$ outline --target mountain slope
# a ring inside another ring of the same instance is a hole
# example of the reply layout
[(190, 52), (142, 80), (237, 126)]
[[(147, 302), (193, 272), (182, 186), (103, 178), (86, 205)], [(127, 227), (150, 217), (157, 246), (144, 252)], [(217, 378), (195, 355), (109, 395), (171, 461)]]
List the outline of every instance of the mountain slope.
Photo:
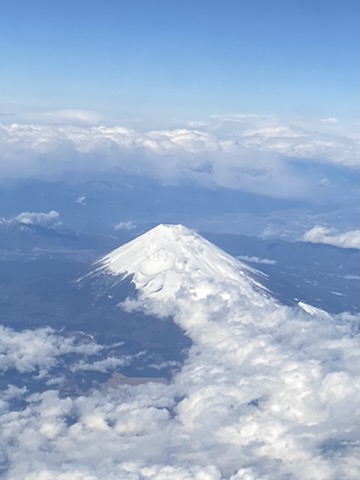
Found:
[(186, 290), (199, 300), (208, 294), (207, 283), (215, 281), (237, 284), (243, 295), (249, 298), (260, 297), (267, 298), (266, 289), (259, 281), (263, 274), (227, 254), (194, 232), (181, 225), (167, 225), (161, 224), (125, 245), (118, 248), (99, 260), (91, 274), (108, 273), (112, 275), (124, 277), (131, 276), (136, 288), (142, 292), (146, 297), (161, 300), (171, 300), (178, 292)]
[[(101, 259), (91, 274), (113, 282), (114, 292), (124, 276), (132, 278), (138, 290), (136, 298), (122, 304), (126, 307), (149, 310), (159, 316), (172, 315), (174, 322), (184, 330), (191, 341), (186, 360), (166, 384), (152, 382), (130, 386), (119, 383), (105, 393), (94, 391), (74, 399), (61, 398), (54, 389), (26, 397), (26, 409), (0, 415), (0, 431), (5, 433), (6, 442), (3, 464), (7, 480), (43, 478), (63, 479), (154, 480), (173, 479), (200, 480), (305, 480), (357, 480), (359, 476), (359, 376), (358, 319), (348, 314), (332, 316), (303, 303), (293, 309), (276, 303), (260, 285), (257, 272), (236, 261), (184, 227), (161, 225)], [(158, 329), (152, 332), (164, 346), (179, 347)], [(99, 328), (106, 329), (107, 325), (99, 317)], [(19, 396), (20, 389), (12, 389), (12, 395)]]

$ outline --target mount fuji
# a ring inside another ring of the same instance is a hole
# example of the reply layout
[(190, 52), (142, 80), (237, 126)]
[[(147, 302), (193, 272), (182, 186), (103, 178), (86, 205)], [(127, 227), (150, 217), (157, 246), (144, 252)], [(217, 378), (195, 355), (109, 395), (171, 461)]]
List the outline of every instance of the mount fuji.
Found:
[[(300, 480), (311, 478), (330, 480), (359, 478), (359, 376), (358, 317), (349, 313), (331, 314), (302, 302), (288, 307), (275, 299), (270, 290), (267, 276), (225, 253), (191, 230), (181, 225), (159, 225), (99, 259), (80, 283), (92, 288), (74, 289), (85, 298), (81, 305), (87, 308), (81, 330), (69, 338), (50, 329), (21, 333), (6, 329), (0, 337), (9, 353), (0, 360), (21, 371), (32, 368), (36, 376), (47, 382), (43, 390), (30, 395), (21, 386), (8, 388), (6, 394), (17, 398), (22, 393), (25, 407), (0, 415), (0, 431), (6, 435), (7, 444), (3, 459), (5, 480), (42, 478), (57, 479), (161, 480), (168, 479), (199, 480)], [(96, 370), (99, 380), (70, 395), (67, 388), (62, 394), (50, 387), (67, 372), (65, 363), (75, 379), (84, 371)], [(117, 337), (105, 344), (103, 333), (111, 334), (116, 329)], [(164, 367), (169, 374), (159, 378), (153, 372), (164, 372)], [(54, 365), (56, 375), (53, 379), (47, 371)], [(188, 344), (181, 340), (179, 332), (187, 338)]]
[[(260, 272), (233, 258), (194, 232), (181, 225), (160, 225), (100, 259), (89, 274), (90, 278), (105, 276), (117, 284), (127, 278), (135, 284), (137, 295), (122, 302), (121, 307), (129, 312), (141, 310), (159, 317), (171, 317), (193, 342), (182, 368), (159, 394), (171, 413), (164, 430), (161, 420), (154, 419), (154, 431), (163, 430), (157, 451), (145, 455), (145, 461), (153, 464), (169, 465), (161, 452), (164, 445), (169, 452), (175, 477), (188, 465), (204, 473), (211, 460), (212, 474), (203, 478), (246, 479), (266, 479), (271, 470), (271, 478), (286, 479), (320, 478), (326, 480), (341, 478), (356, 478), (357, 428), (350, 418), (360, 415), (356, 397), (360, 389), (354, 358), (359, 356), (356, 346), (356, 318), (350, 315), (332, 315), (301, 302), (294, 307), (284, 306), (274, 299), (263, 283), (268, 279)], [(142, 425), (142, 433), (150, 443), (154, 442), (152, 434)], [(132, 433), (126, 441), (134, 442)], [(135, 404), (143, 401), (137, 397)], [(190, 473), (186, 478), (196, 478)]]
[(114, 250), (97, 261), (88, 277), (95, 277), (99, 275), (109, 275), (117, 282), (130, 277), (141, 296), (149, 301), (166, 304), (171, 308), (180, 297), (189, 296), (194, 300), (200, 300), (210, 295), (215, 284), (222, 285), (222, 291), (217, 293), (223, 298), (228, 297), (227, 289), (236, 287), (241, 295), (249, 301), (260, 304), (269, 302), (269, 293), (267, 289), (261, 282), (266, 279), (266, 275), (229, 255), (193, 231), (181, 225), (160, 224), (132, 241)]

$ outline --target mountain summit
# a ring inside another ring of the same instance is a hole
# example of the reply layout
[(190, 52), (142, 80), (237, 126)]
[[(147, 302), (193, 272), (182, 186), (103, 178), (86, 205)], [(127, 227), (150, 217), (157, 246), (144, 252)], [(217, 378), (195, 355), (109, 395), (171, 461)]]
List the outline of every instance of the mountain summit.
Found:
[(251, 297), (260, 293), (264, 296), (266, 289), (256, 280), (262, 274), (234, 258), (215, 246), (193, 231), (181, 225), (160, 224), (137, 238), (118, 248), (99, 260), (95, 265), (95, 269), (92, 273), (106, 273), (116, 276), (126, 277), (131, 276), (136, 287), (144, 296), (164, 300), (170, 300), (181, 290), (188, 290), (197, 298), (203, 298), (209, 293), (206, 285), (213, 282), (227, 282), (236, 283), (241, 289), (242, 294)]

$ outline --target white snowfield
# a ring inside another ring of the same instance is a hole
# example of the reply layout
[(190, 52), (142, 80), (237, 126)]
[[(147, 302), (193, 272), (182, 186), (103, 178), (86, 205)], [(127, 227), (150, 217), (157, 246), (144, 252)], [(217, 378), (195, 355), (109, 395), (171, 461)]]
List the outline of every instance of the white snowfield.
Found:
[(299, 301), (298, 304), (298, 305), (301, 309), (307, 313), (312, 316), (318, 316), (320, 319), (320, 317), (331, 318), (331, 315), (327, 313), (327, 312), (323, 310), (308, 304), (304, 302)]
[[(0, 431), (10, 446), (6, 452), (12, 463), (5, 475), (6, 480), (297, 480), (358, 480), (360, 476), (359, 434), (359, 368), (358, 319), (348, 314), (333, 316), (303, 304), (293, 309), (278, 304), (259, 283), (259, 273), (221, 251), (195, 233), (181, 226), (161, 225), (107, 255), (96, 266), (94, 274), (131, 275), (138, 290), (137, 299), (123, 303), (125, 308), (140, 308), (162, 317), (171, 314), (193, 342), (184, 365), (168, 385), (152, 383), (136, 386), (123, 385), (106, 393), (94, 392), (85, 397), (60, 399), (55, 392), (44, 392), (31, 399), (26, 409), (1, 418)], [(76, 421), (69, 427), (64, 420), (72, 414)]]
[[(161, 224), (125, 245), (113, 251), (99, 261), (95, 272), (107, 271), (114, 275), (132, 276), (137, 289), (146, 297), (168, 302), (176, 301), (176, 295), (184, 290), (191, 293), (194, 300), (204, 298), (210, 293), (214, 279), (218, 282), (230, 282), (237, 285), (238, 291), (249, 299), (259, 302), (266, 302), (265, 287), (255, 279), (263, 274), (227, 254), (194, 232), (181, 225), (167, 225)], [(218, 293), (225, 298), (228, 293), (224, 290)]]

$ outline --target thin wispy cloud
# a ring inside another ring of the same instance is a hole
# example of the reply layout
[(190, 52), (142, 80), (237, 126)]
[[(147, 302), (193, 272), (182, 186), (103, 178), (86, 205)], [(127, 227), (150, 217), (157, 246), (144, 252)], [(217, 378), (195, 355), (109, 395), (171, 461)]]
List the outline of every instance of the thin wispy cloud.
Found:
[(92, 110), (78, 109), (59, 109), (55, 110), (40, 110), (20, 112), (16, 113), (16, 121), (20, 123), (34, 123), (44, 125), (74, 125), (72, 126), (81, 125), (98, 125), (102, 119), (101, 115)]
[(123, 221), (118, 223), (114, 226), (114, 230), (117, 231), (125, 230), (126, 231), (130, 231), (135, 229), (136, 228), (136, 224), (135, 224), (130, 220), (126, 221)]

